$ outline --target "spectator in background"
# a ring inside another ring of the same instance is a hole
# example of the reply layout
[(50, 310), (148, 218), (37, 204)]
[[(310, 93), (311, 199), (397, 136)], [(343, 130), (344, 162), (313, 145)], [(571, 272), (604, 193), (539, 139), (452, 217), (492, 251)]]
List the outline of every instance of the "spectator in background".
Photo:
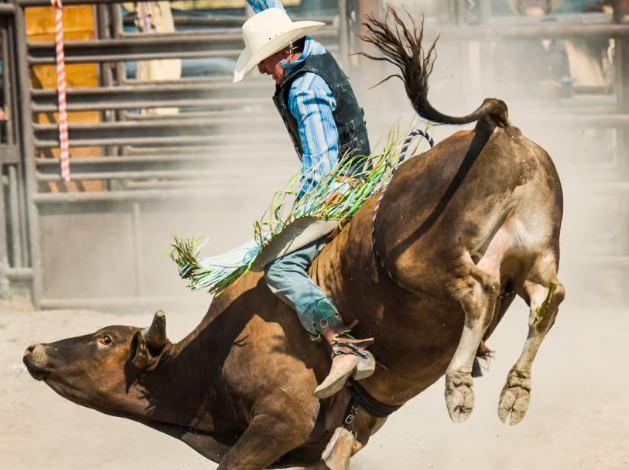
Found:
[[(567, 43), (573, 75), (580, 87), (590, 88), (594, 92), (609, 93), (613, 85), (614, 75), (613, 59), (615, 46), (615, 40), (604, 37), (597, 37), (584, 40), (577, 40)], [(582, 13), (600, 13), (613, 14), (612, 0), (594, 0), (582, 6)]]
[[(557, 40), (507, 40), (498, 43), (495, 50), (495, 56), (498, 84), (498, 88), (507, 94), (515, 91), (522, 93), (531, 98), (558, 98), (571, 96), (573, 91), (568, 54), (564, 42)], [(540, 18), (547, 15), (560, 4), (562, 0), (510, 0), (510, 5), (518, 15), (535, 18)]]
[(583, 6), (583, 13), (612, 13), (613, 11), (612, 0), (593, 0), (595, 1), (590, 1)]

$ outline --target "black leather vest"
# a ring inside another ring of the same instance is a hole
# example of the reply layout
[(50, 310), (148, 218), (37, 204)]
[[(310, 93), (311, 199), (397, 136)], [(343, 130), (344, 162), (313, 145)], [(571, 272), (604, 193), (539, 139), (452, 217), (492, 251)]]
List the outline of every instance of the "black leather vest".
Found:
[(293, 81), (306, 72), (314, 73), (322, 77), (328, 84), (336, 101), (336, 108), (333, 115), (339, 136), (339, 159), (343, 158), (349, 150), (347, 156), (356, 155), (370, 155), (370, 149), (363, 109), (359, 105), (347, 77), (331, 54), (327, 53), (309, 56), (302, 62), (297, 70), (292, 70), (289, 76), (277, 87), (273, 100), (285, 124), (300, 159), (302, 158), (303, 150), (299, 135), (298, 122), (292, 114), (288, 104), (288, 97)]

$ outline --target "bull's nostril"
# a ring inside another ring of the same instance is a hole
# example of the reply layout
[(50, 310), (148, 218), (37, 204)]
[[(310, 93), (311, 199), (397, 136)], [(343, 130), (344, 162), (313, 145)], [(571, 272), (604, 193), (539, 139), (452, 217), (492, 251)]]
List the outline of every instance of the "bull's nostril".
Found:
[(23, 361), (32, 377), (37, 380), (43, 380), (46, 373), (47, 361), (45, 346), (38, 344), (31, 345), (26, 348), (23, 355)]

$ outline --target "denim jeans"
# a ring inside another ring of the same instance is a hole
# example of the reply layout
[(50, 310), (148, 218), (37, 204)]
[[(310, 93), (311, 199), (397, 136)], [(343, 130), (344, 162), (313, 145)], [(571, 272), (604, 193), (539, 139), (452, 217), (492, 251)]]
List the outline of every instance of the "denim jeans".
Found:
[(318, 337), (324, 330), (341, 323), (341, 319), (333, 302), (311, 279), (308, 274), (308, 270), (324, 244), (324, 240), (320, 239), (284, 257), (269, 263), (265, 268), (265, 278), (270, 290), (288, 305), (296, 311), (301, 322), (307, 331), (314, 337)]

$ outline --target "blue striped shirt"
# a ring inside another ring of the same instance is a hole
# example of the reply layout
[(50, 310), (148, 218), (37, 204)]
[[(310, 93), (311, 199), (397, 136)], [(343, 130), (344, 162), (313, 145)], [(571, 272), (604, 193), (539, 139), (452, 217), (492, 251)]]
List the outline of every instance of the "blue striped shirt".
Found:
[[(318, 75), (310, 72), (306, 72), (295, 79), (289, 91), (288, 100), (289, 109), (298, 122), (299, 134), (303, 150), (299, 197), (317, 185), (321, 179), (331, 172), (338, 162), (338, 131), (334, 120), (333, 113), (336, 108), (336, 103), (331, 90), (326, 81)], [(284, 69), (287, 76), (291, 73), (291, 67), (303, 61), (308, 56), (326, 53), (323, 46), (307, 36), (303, 52), (295, 61), (282, 63)], [(280, 0), (247, 0), (256, 14), (268, 8), (284, 8)]]

